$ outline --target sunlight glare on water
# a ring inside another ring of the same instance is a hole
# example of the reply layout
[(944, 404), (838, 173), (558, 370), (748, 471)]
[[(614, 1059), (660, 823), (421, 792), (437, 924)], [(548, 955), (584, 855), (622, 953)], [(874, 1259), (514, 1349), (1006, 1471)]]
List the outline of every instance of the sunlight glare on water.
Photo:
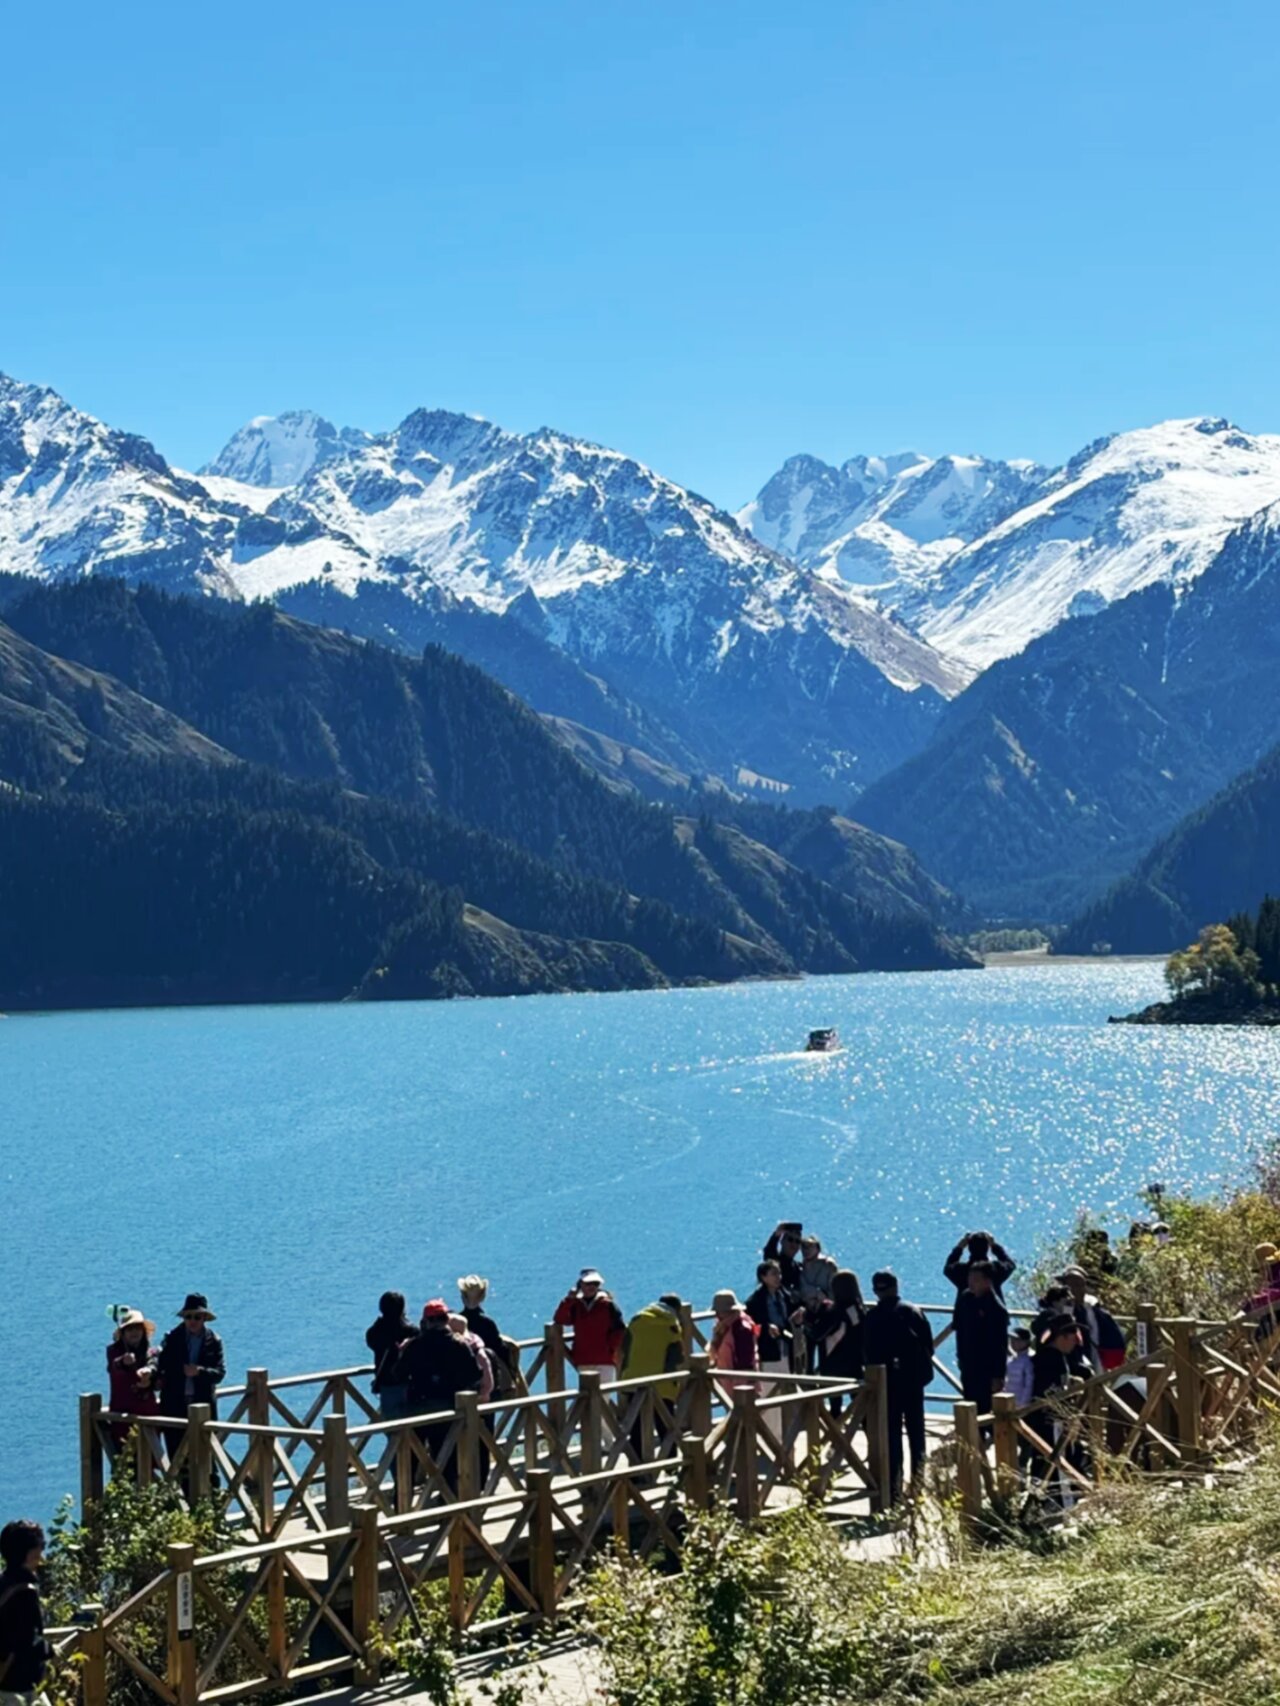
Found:
[[(384, 1287), (405, 1289), (413, 1310), (475, 1268), (493, 1278), (492, 1309), (505, 1332), (535, 1334), (585, 1263), (599, 1264), (628, 1312), (673, 1286), (702, 1308), (721, 1284), (749, 1292), (762, 1239), (781, 1216), (802, 1219), (863, 1276), (885, 1262), (897, 1267), (908, 1297), (943, 1302), (942, 1258), (962, 1231), (985, 1224), (1024, 1257), (1087, 1208), (1123, 1233), (1144, 1182), (1210, 1188), (1241, 1177), (1280, 1117), (1280, 1033), (1107, 1027), (1105, 1020), (1159, 995), (1157, 964), (1106, 964), (833, 979), (661, 993), (430, 1004), (177, 1010), (14, 1017), (0, 1024), (0, 1169), (10, 1235), (19, 1228), (23, 1260), (6, 1264), (11, 1304), (0, 1320), (6, 1447), (0, 1467), (0, 1510), (43, 1515), (74, 1482), (76, 1394), (103, 1388), (107, 1304), (133, 1302), (168, 1327), (187, 1289), (208, 1291), (237, 1377), (251, 1364), (283, 1373), (363, 1361), (363, 1336)], [(828, 1057), (802, 1053), (808, 1028), (837, 1024), (845, 1049)]]

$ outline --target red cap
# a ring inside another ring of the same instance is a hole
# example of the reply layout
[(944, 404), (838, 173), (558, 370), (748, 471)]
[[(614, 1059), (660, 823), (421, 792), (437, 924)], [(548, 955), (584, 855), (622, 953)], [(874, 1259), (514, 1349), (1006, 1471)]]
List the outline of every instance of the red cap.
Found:
[(447, 1318), (449, 1311), (448, 1304), (441, 1298), (435, 1298), (426, 1302), (423, 1309), (423, 1318)]

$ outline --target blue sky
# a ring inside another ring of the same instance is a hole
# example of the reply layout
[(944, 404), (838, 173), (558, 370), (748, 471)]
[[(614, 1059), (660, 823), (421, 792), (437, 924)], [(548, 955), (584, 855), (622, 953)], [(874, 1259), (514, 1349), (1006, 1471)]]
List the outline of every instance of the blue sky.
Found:
[(547, 422), (624, 449), (728, 506), (744, 501), (787, 454), (805, 449), (830, 458), (911, 447), (1059, 459), (1102, 432), (1178, 414), (1223, 413), (1256, 430), (1280, 430), (1277, 7), (1242, 2), (851, 0), (550, 0), (384, 3), (94, 7), (74, 3), (8, 13), (0, 216), (0, 368), (54, 385), (79, 406), (150, 437), (179, 465), (198, 464), (248, 415), (304, 405), (367, 428), (389, 426), (420, 403), (466, 409), (524, 430)]

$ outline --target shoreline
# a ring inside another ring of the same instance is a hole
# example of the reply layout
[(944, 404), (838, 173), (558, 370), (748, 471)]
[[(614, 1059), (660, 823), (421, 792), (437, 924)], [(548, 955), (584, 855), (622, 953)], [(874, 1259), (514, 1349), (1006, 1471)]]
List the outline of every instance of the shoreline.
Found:
[(1086, 965), (1090, 966), (1163, 963), (1168, 959), (1167, 953), (1124, 954), (1104, 955), (1070, 954), (1057, 955), (1041, 949), (1030, 949), (988, 953), (983, 956), (983, 968), (1032, 967)]

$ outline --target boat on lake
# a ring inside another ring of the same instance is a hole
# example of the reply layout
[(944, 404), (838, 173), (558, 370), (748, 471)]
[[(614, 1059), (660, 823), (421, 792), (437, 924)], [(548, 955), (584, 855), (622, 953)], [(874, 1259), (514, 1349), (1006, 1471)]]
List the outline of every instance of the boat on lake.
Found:
[(836, 1052), (841, 1046), (838, 1030), (834, 1028), (817, 1028), (809, 1032), (805, 1052)]

